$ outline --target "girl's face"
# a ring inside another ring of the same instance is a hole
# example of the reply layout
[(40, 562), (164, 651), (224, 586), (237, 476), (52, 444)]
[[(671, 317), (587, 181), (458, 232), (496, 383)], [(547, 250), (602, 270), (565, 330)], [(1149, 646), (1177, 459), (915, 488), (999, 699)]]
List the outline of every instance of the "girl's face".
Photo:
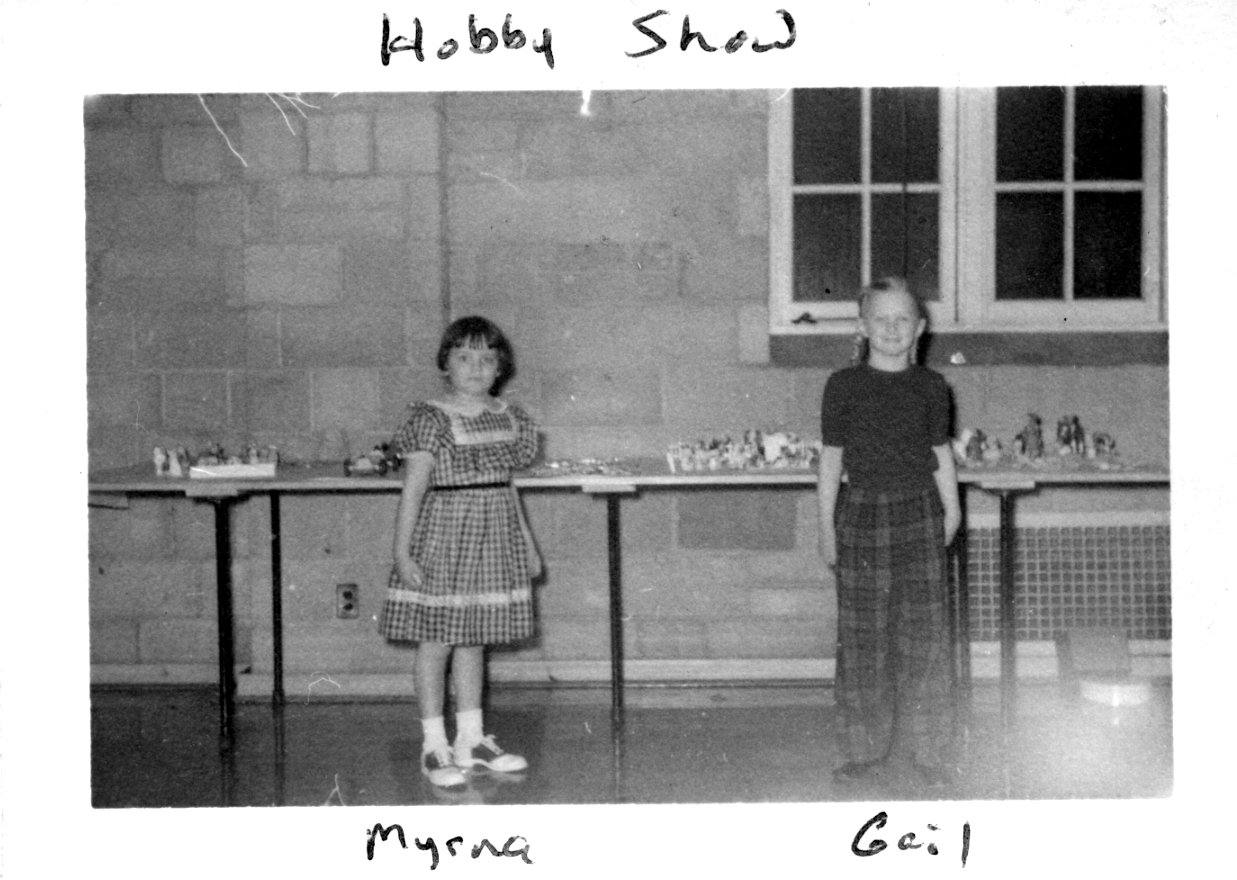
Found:
[(497, 352), (478, 340), (470, 340), (465, 344), (451, 349), (447, 359), (447, 371), (448, 379), (453, 390), (462, 396), (476, 398), (488, 397), (496, 379), (499, 367)]
[(897, 366), (906, 364), (920, 334), (926, 325), (910, 295), (902, 291), (877, 291), (869, 296), (860, 319), (860, 333), (869, 340), (871, 362), (876, 366)]

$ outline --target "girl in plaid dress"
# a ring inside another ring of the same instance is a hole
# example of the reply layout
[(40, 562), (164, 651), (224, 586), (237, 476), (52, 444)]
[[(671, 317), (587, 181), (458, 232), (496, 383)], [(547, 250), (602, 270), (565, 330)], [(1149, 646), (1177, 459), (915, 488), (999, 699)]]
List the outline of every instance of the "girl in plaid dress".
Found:
[(819, 474), (820, 548), (826, 565), (836, 573), (839, 612), (835, 683), (843, 764), (833, 774), (840, 779), (859, 779), (877, 770), (898, 746), (909, 751), (912, 765), (933, 786), (947, 782), (951, 733), (946, 551), (962, 521), (949, 433), (949, 391), (942, 376), (915, 363), (915, 353), (926, 322), (918, 300), (900, 279), (887, 279), (866, 289), (859, 298), (858, 363), (829, 376), (822, 399), (822, 454)]
[[(537, 428), (523, 410), (494, 396), (515, 371), (511, 344), (496, 326), (482, 317), (455, 320), (444, 333), (436, 360), (450, 387), (443, 399), (415, 404), (394, 441), (404, 460), (404, 484), (397, 515), (394, 546), (395, 561), (379, 625), (381, 634), (392, 640), (417, 642), (413, 673), (423, 728), (422, 771), (432, 784), (452, 789), (466, 784), (464, 771), (476, 768), (515, 773), (528, 767), (525, 758), (504, 751), (482, 726), (484, 645), (522, 640), (533, 632), (531, 579), (540, 573), (540, 563), (511, 481), (511, 471), (531, 465), (537, 452)], [(444, 722), (445, 690), (449, 668), (456, 702), (456, 735), (449, 745)]]

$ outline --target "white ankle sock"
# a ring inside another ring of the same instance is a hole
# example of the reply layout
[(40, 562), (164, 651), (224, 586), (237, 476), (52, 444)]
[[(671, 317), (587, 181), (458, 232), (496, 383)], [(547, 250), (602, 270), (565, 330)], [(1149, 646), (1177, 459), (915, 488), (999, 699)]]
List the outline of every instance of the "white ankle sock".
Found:
[(428, 753), (449, 746), (445, 730), (444, 717), (438, 716), (433, 718), (422, 719), (423, 738), (422, 753)]
[(456, 744), (470, 746), (480, 742), (483, 737), (483, 714), (481, 708), (456, 712)]

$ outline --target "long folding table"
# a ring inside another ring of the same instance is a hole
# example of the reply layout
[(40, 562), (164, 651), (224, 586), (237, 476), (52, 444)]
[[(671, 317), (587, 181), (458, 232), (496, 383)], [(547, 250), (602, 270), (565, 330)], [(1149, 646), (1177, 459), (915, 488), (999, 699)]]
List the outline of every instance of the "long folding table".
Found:
[[(155, 476), (148, 467), (106, 471), (90, 476), (90, 497), (97, 501), (107, 496), (157, 495), (180, 496), (214, 505), (219, 684), (219, 736), (222, 750), (231, 749), (235, 690), (232, 595), (231, 510), (236, 500), (253, 495), (268, 495), (270, 507), (271, 583), (273, 643), (272, 705), (280, 708), (284, 704), (280, 498), (284, 495), (389, 493), (401, 491), (400, 476), (344, 476), (340, 465), (281, 465), (276, 477), (267, 479), (193, 479)], [(611, 720), (616, 786), (621, 770), (624, 721), (624, 682), (621, 532), (621, 499), (643, 491), (759, 487), (810, 488), (816, 484), (815, 472), (803, 469), (778, 468), (671, 473), (665, 460), (624, 461), (602, 473), (553, 472), (548, 469), (516, 476), (514, 483), (519, 490), (580, 491), (606, 500), (611, 686)], [(999, 502), (999, 619), (1002, 722), (1006, 729), (1012, 717), (1015, 695), (1015, 498), (1046, 486), (1168, 486), (1168, 471), (1149, 468), (1102, 469), (1085, 463), (1072, 467), (960, 468), (960, 486), (970, 486), (995, 495)], [(952, 618), (955, 640), (955, 668), (963, 694), (970, 695), (969, 593), (965, 529), (956, 548), (957, 572)]]

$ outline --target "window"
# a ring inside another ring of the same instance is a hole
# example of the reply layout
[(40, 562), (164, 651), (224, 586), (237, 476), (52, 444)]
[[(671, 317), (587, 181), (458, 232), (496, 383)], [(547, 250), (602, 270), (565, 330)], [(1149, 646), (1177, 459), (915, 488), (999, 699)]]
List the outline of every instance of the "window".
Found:
[(936, 331), (1158, 329), (1165, 327), (1161, 278), (1162, 214), (1162, 92), (1139, 86), (1050, 87), (981, 89), (888, 88), (808, 89), (772, 97), (770, 116), (771, 280), (770, 321), (773, 334), (852, 332), (857, 290), (877, 277), (902, 274), (925, 300)]

